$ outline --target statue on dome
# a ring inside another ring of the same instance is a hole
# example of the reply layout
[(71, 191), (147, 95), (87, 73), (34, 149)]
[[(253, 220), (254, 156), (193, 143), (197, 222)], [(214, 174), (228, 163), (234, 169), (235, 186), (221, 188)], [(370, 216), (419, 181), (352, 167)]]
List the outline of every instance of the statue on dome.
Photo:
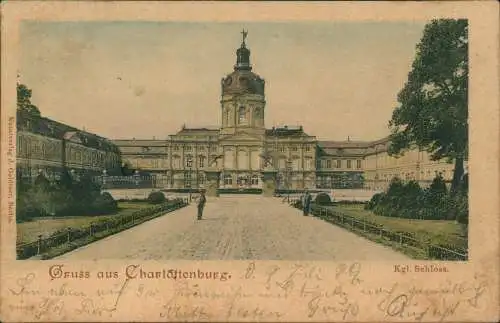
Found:
[(245, 46), (245, 41), (248, 34), (248, 31), (246, 31), (243, 29), (241, 33), (242, 35), (242, 46)]

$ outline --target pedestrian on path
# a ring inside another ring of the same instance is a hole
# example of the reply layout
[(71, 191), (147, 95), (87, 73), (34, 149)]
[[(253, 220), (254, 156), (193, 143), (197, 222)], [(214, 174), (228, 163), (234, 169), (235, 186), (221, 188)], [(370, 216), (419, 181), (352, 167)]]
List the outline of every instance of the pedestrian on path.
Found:
[(306, 189), (304, 194), (302, 203), (303, 209), (303, 214), (304, 216), (308, 216), (311, 210), (311, 205), (312, 197), (308, 190)]
[(197, 219), (200, 220), (202, 219), (203, 211), (206, 202), (205, 191), (203, 190), (201, 190), (200, 195), (197, 206), (198, 211), (197, 215)]

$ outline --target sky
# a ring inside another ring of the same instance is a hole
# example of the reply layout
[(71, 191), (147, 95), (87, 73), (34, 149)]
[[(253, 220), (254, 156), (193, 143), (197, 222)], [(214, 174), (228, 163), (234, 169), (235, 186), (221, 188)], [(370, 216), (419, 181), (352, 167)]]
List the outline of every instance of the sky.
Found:
[(180, 130), (183, 124), (189, 126), (219, 126), (221, 118), (220, 103), (221, 78), (232, 72), (236, 59), (235, 51), (241, 44), (241, 29), (248, 29), (247, 46), (251, 51), (252, 70), (266, 80), (265, 124), (267, 128), (283, 125), (302, 125), (307, 133), (323, 140), (376, 140), (389, 134), (388, 122), (397, 103), (397, 94), (404, 84), (414, 58), (416, 46), (422, 36), (425, 22), (241, 22), (237, 23), (149, 22), (47, 22), (25, 21), (21, 26), (19, 74), (21, 82), (33, 90), (32, 102), (38, 106), (42, 115), (111, 139), (139, 138), (144, 139), (161, 139)]

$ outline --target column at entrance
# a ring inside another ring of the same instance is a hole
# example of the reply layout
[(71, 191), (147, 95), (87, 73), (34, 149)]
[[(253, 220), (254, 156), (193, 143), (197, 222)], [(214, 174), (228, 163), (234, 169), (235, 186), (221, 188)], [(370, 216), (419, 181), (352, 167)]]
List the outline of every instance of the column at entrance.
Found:
[(205, 187), (207, 196), (219, 196), (219, 192), (218, 191), (220, 184), (220, 176), (221, 172), (217, 169), (213, 168), (210, 168), (205, 170), (205, 177), (206, 183)]
[(275, 195), (274, 194), (276, 190), (277, 174), (277, 170), (273, 168), (267, 168), (262, 171), (262, 179), (263, 183), (262, 188), (262, 194), (265, 196), (271, 197)]

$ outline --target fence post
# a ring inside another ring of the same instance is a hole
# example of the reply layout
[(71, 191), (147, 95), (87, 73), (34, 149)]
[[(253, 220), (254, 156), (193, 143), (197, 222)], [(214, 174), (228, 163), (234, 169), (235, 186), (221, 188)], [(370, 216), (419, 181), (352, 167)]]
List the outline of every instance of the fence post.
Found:
[(92, 224), (90, 224), (89, 230), (89, 234), (92, 238), (93, 235)]
[(38, 256), (41, 252), (42, 246), (42, 235), (40, 235), (42, 234), (38, 235), (37, 248), (37, 254)]
[(70, 237), (71, 229), (72, 228), (67, 228), (67, 243), (70, 243), (71, 239)]
[(354, 227), (354, 217), (351, 217), (351, 229), (355, 228)]
[(400, 241), (399, 241), (402, 246), (403, 242), (403, 235), (400, 233), (399, 235)]
[(366, 222), (364, 218), (363, 221), (363, 231), (366, 232)]

